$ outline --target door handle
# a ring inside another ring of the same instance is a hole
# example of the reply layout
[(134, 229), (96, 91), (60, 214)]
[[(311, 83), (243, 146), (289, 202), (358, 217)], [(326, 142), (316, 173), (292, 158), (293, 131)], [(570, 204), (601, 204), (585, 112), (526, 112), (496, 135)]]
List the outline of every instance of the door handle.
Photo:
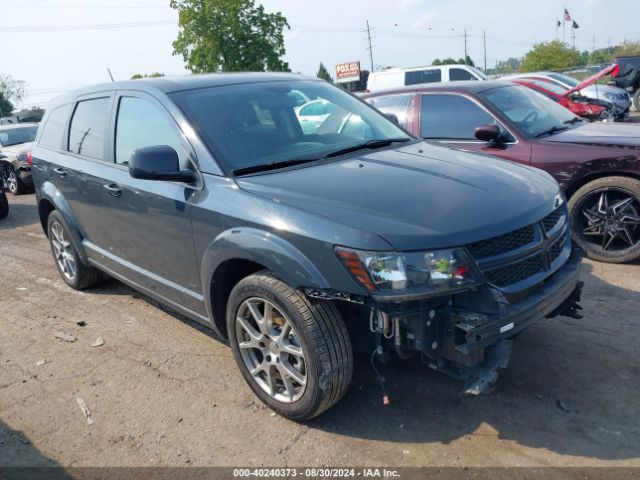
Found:
[(108, 191), (111, 196), (116, 197), (120, 197), (122, 194), (122, 189), (116, 184), (106, 184), (102, 186)]
[(59, 177), (63, 178), (67, 176), (67, 172), (65, 169), (61, 168), (55, 168), (54, 171)]

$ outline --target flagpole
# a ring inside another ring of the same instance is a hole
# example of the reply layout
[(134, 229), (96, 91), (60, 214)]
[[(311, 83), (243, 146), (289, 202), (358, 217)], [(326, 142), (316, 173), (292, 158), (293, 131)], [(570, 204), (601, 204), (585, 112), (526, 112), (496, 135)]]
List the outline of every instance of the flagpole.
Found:
[(563, 20), (562, 24), (563, 28), (563, 46), (565, 43), (565, 22), (566, 24), (565, 15), (566, 7), (565, 5), (563, 12)]

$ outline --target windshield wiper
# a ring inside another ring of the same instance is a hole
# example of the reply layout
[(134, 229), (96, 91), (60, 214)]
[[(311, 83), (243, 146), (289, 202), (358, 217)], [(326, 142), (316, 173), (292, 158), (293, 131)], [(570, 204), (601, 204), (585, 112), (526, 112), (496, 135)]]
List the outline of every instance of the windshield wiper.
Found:
[(551, 135), (558, 132), (567, 130), (570, 128), (565, 126), (561, 127), (557, 126), (554, 126), (534, 136), (537, 138), (544, 136)]
[(565, 124), (571, 124), (578, 123), (582, 123), (584, 120), (579, 117), (576, 116), (569, 120), (562, 122)]
[(280, 161), (264, 164), (255, 165), (236, 169), (231, 172), (236, 176), (265, 171), (288, 167), (320, 160), (323, 158), (321, 157), (314, 157), (312, 158), (306, 158), (292, 159)]
[(355, 145), (338, 150), (325, 155), (325, 158), (329, 158), (334, 157), (353, 152), (360, 150), (369, 149), (375, 149), (385, 147), (390, 145), (394, 143), (403, 143), (412, 140), (411, 138), (403, 137), (399, 137), (397, 138), (381, 139), (375, 140), (371, 140)]

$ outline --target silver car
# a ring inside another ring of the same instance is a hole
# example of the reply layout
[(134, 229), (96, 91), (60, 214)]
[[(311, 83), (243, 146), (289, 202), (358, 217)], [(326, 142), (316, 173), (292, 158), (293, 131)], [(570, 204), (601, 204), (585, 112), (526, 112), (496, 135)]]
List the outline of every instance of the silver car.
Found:
[(4, 174), (7, 189), (14, 195), (20, 195), (33, 185), (31, 174), (31, 167), (27, 161), (27, 158), (38, 129), (38, 124), (33, 123), (18, 123), (20, 124), (0, 125), (0, 174)]
[[(631, 98), (626, 91), (618, 87), (594, 83), (579, 90), (580, 94), (586, 97), (605, 101), (614, 105), (616, 113), (615, 115), (617, 120), (622, 120), (628, 117), (631, 104)], [(544, 78), (569, 89), (573, 89), (580, 85), (580, 81), (570, 76), (555, 72), (537, 72), (519, 75), (519, 76), (529, 78)]]

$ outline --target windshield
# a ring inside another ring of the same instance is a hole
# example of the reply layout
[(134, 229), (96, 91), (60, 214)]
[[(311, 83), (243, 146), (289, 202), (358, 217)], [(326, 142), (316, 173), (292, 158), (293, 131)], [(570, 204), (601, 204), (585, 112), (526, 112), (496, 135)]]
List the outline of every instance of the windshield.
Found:
[(30, 127), (14, 128), (0, 130), (0, 146), (7, 147), (24, 143), (33, 142), (35, 138), (37, 130), (37, 126), (28, 126)]
[(324, 82), (295, 80), (290, 82), (269, 82), (216, 87), (178, 92), (172, 95), (212, 153), (231, 171), (250, 168), (257, 166), (303, 159), (320, 158), (343, 149), (374, 140), (411, 139), (406, 133), (374, 109), (340, 89)]
[(468, 68), (474, 72), (478, 77), (484, 80), (488, 80), (488, 78), (483, 72), (478, 69), (474, 67), (469, 66), (466, 68)]
[(550, 73), (549, 76), (550, 78), (555, 79), (571, 87), (575, 87), (579, 85), (579, 81), (576, 79), (562, 74), (554, 73)]
[(524, 133), (529, 136), (535, 137), (554, 128), (559, 129), (566, 129), (571, 121), (576, 117), (572, 112), (550, 99), (541, 94), (522, 86), (504, 86), (483, 91), (478, 94), (503, 114), (518, 128)]

